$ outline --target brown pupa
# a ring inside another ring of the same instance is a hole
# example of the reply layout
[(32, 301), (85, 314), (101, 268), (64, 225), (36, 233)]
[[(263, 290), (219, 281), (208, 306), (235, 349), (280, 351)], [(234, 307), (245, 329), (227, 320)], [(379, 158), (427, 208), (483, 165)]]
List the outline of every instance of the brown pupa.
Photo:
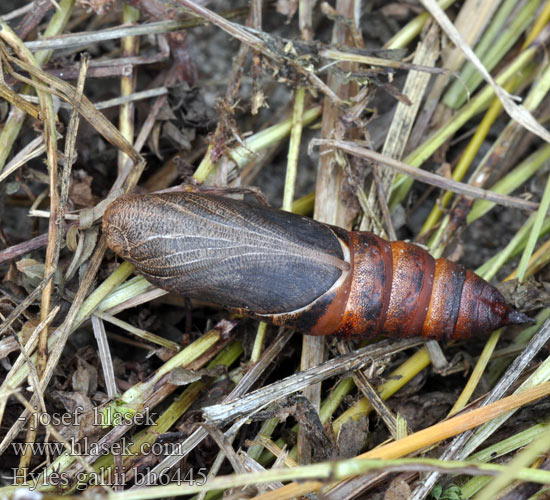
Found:
[(439, 339), (462, 339), (489, 332), (506, 325), (530, 322), (530, 318), (509, 306), (497, 289), (470, 271), (446, 259), (435, 259), (421, 247), (404, 241), (389, 242), (369, 232), (351, 232), (291, 213), (217, 196), (187, 192), (129, 195), (118, 198), (108, 207), (103, 220), (103, 230), (110, 248), (133, 265), (152, 283), (161, 288), (191, 298), (206, 300), (280, 325), (284, 324), (310, 335), (340, 334), (346, 337), (366, 338), (381, 334), (393, 337), (418, 336)]

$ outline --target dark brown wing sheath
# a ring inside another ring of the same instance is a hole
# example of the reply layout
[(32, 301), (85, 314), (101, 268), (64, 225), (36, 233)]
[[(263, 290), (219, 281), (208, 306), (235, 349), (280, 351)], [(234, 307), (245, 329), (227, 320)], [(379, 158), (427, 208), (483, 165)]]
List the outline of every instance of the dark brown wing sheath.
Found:
[(123, 258), (129, 261), (152, 283), (164, 289), (189, 297), (210, 301), (278, 324), (286, 324), (310, 335), (326, 335), (336, 333), (349, 337), (365, 338), (382, 334), (394, 337), (417, 336), (441, 339), (466, 338), (475, 333), (486, 333), (508, 324), (529, 322), (528, 317), (513, 310), (495, 288), (471, 272), (445, 259), (434, 260), (429, 253), (416, 245), (400, 241), (390, 243), (368, 232), (350, 232), (290, 213), (226, 198), (194, 193), (164, 193), (160, 194), (123, 196), (110, 205), (104, 215), (103, 228), (109, 247)]

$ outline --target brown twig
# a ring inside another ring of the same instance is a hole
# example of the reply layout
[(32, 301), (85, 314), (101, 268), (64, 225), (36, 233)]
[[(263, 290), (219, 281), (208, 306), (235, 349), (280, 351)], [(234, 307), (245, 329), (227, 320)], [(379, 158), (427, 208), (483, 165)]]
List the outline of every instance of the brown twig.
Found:
[(494, 202), (503, 206), (529, 211), (535, 211), (538, 207), (537, 203), (510, 196), (499, 194), (446, 178), (430, 172), (414, 168), (404, 163), (392, 158), (386, 157), (374, 151), (358, 146), (354, 143), (344, 141), (325, 139), (316, 139), (311, 142), (312, 146), (317, 145), (321, 145), (333, 147), (357, 156), (378, 162), (422, 182), (451, 191), (463, 194), (475, 198), (483, 199)]

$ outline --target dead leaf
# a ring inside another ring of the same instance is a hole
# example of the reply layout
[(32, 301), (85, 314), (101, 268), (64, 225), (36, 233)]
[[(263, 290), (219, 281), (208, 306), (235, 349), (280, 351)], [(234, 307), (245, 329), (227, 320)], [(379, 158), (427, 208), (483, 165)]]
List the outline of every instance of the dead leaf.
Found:
[(98, 384), (98, 374), (97, 370), (94, 366), (89, 364), (84, 361), (79, 359), (77, 368), (74, 372), (71, 380), (73, 390), (84, 395), (91, 396), (96, 392)]
[(69, 196), (76, 208), (89, 207), (94, 205), (94, 201), (91, 187), (92, 181), (92, 177), (86, 174), (85, 170), (76, 170), (73, 174), (73, 178), (69, 190)]
[(337, 438), (337, 445), (341, 455), (344, 458), (351, 458), (357, 455), (365, 445), (368, 434), (368, 418), (360, 418), (359, 422), (352, 419), (345, 422), (340, 431)]
[(93, 406), (91, 400), (87, 397), (79, 392), (59, 391), (53, 391), (53, 398), (60, 401), (68, 413), (57, 415), (57, 419), (61, 421), (55, 427), (65, 439), (78, 438), (82, 435), (81, 428), (82, 414), (92, 413)]
[(409, 498), (411, 494), (411, 489), (408, 483), (400, 476), (393, 478), (390, 484), (384, 495), (384, 500), (405, 500)]
[(41, 280), (44, 275), (44, 264), (34, 259), (22, 259), (16, 262), (16, 266), (19, 271), (29, 278), (33, 279), (37, 279)]

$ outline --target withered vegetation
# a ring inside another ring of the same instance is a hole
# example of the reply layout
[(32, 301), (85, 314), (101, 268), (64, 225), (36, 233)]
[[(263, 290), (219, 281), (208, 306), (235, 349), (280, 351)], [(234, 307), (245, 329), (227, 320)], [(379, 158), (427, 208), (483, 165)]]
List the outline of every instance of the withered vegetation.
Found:
[[(550, 2), (541, 0), (367, 2), (359, 0), (198, 1), (186, 0), (4, 0), (0, 6), (0, 461), (2, 498), (32, 498), (20, 490), (29, 487), (49, 499), (96, 493), (101, 498), (235, 497), (292, 498), (317, 492), (325, 498), (498, 498), (526, 498), (550, 488), (548, 403), (550, 368), (546, 344), (550, 334), (550, 215), (550, 64), (548, 56)], [(155, 289), (106, 248), (100, 220), (110, 202), (125, 192), (152, 192), (176, 186), (244, 195), (263, 193), (270, 204), (349, 229), (369, 230), (388, 239), (408, 239), (427, 246), (433, 255), (458, 261), (498, 284), (514, 306), (537, 318), (535, 324), (492, 333), (491, 337), (442, 345), (417, 339), (353, 341), (323, 337), (306, 337)]]

